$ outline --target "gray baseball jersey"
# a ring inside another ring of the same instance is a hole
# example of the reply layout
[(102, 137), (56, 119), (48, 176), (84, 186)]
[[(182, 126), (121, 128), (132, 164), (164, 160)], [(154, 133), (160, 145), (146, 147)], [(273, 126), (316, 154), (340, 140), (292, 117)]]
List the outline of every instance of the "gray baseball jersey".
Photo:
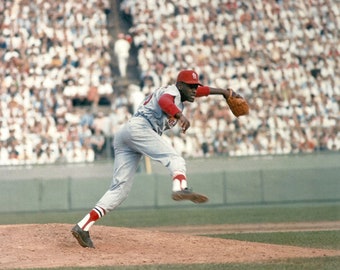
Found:
[(181, 96), (179, 91), (175, 85), (168, 85), (170, 86), (161, 87), (156, 90), (148, 96), (146, 97), (137, 110), (134, 116), (142, 116), (148, 120), (152, 127), (157, 133), (161, 135), (164, 131), (173, 127), (176, 125), (177, 121), (173, 116), (170, 116), (163, 112), (158, 103), (160, 97), (164, 94), (168, 94), (175, 97), (174, 100), (175, 105), (182, 111), (184, 107), (183, 102), (181, 102)]

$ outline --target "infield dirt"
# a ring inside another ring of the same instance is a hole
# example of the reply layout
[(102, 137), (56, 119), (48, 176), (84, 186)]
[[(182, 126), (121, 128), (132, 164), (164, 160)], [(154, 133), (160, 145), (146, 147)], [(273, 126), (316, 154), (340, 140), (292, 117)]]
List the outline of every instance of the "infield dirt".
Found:
[[(160, 228), (134, 229), (128, 228), (101, 226), (93, 226), (91, 230), (91, 237), (96, 247), (95, 249), (81, 248), (70, 232), (73, 225), (69, 224), (29, 224), (25, 225), (0, 225), (0, 244), (0, 269), (24, 268), (45, 268), (78, 266), (83, 267), (127, 265), (172, 264), (228, 263), (251, 262), (269, 261), (277, 259), (302, 257), (300, 258), (331, 256), (340, 256), (340, 250), (329, 250), (258, 243), (242, 241), (221, 239), (193, 235), (183, 230), (168, 227)], [(222, 231), (221, 226), (209, 228), (205, 225), (203, 231)], [(199, 234), (199, 229), (195, 226), (195, 233)], [(243, 228), (239, 224), (238, 231)]]

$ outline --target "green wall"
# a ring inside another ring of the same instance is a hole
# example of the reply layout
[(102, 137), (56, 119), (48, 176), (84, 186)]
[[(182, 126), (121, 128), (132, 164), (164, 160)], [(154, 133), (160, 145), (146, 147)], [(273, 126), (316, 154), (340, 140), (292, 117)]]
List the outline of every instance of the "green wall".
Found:
[[(285, 168), (237, 169), (225, 171), (209, 170), (188, 174), (189, 184), (195, 191), (205, 193), (210, 199), (207, 205), (244, 205), (286, 203), (293, 203), (302, 202), (307, 203), (340, 201), (340, 166), (324, 168)], [(13, 212), (86, 209), (92, 208), (97, 201), (107, 189), (111, 180), (107, 177), (63, 177), (59, 175), (57, 179), (36, 178), (32, 179), (0, 179), (0, 212)], [(176, 202), (171, 200), (171, 179), (168, 174), (160, 173), (137, 173), (132, 190), (128, 198), (120, 207), (169, 207), (179, 205), (192, 205), (192, 202)]]

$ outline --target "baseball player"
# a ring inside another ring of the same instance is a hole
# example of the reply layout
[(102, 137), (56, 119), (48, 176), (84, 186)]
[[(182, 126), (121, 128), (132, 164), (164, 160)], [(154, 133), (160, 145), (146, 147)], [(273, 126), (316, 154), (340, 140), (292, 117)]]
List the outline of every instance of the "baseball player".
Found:
[(113, 178), (111, 186), (88, 214), (73, 227), (71, 231), (74, 236), (82, 247), (86, 247), (93, 248), (94, 246), (89, 234), (89, 229), (96, 221), (121, 204), (127, 197), (133, 183), (134, 176), (139, 163), (144, 154), (154, 160), (161, 162), (169, 171), (172, 177), (172, 199), (178, 201), (189, 200), (195, 203), (205, 203), (208, 199), (206, 196), (195, 192), (188, 188), (186, 173), (186, 165), (185, 161), (161, 136), (164, 131), (173, 127), (178, 123), (183, 133), (190, 127), (190, 123), (183, 113), (184, 102), (192, 102), (198, 97), (213, 95), (222, 95), (227, 101), (232, 91), (231, 89), (223, 89), (204, 86), (199, 82), (198, 74), (192, 70), (183, 70), (178, 73), (176, 84), (158, 88), (153, 93), (146, 97), (133, 116), (115, 135), (114, 144), (115, 156)]

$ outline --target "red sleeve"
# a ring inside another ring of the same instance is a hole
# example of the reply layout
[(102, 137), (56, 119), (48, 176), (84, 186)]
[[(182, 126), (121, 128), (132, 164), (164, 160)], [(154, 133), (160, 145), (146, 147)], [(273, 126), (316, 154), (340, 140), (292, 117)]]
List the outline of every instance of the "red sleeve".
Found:
[(169, 94), (163, 94), (158, 101), (158, 103), (162, 110), (169, 115), (173, 116), (179, 112), (181, 112), (179, 108), (175, 105), (174, 100), (175, 97)]
[(196, 97), (208, 96), (210, 94), (210, 90), (209, 86), (198, 86), (196, 93)]

